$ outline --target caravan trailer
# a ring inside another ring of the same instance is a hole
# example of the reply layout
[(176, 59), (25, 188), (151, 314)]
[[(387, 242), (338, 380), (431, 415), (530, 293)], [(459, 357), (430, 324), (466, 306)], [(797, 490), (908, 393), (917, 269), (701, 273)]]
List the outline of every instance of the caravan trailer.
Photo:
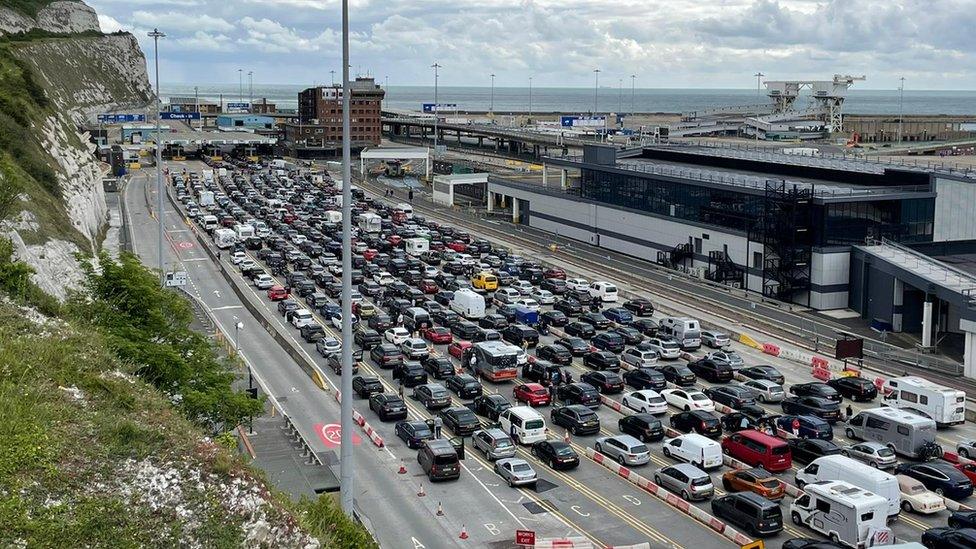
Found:
[(917, 376), (908, 376), (889, 379), (884, 386), (884, 404), (891, 407), (905, 409), (932, 419), (940, 426), (957, 425), (965, 422), (966, 395), (964, 391), (943, 386)]
[(798, 525), (802, 524), (837, 543), (856, 549), (885, 544), (883, 540), (893, 541), (893, 536), (887, 525), (888, 502), (886, 498), (843, 481), (826, 481), (805, 486), (803, 493), (790, 504), (790, 515), (793, 522)]

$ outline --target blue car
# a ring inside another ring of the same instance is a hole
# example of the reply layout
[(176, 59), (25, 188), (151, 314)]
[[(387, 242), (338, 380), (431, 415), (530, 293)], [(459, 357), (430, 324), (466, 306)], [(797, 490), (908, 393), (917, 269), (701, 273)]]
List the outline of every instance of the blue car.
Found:
[(800, 424), (796, 434), (800, 438), (808, 438), (832, 441), (833, 433), (831, 425), (826, 421), (815, 416), (805, 415), (782, 415), (776, 419), (776, 426), (780, 429), (792, 433), (794, 432), (793, 425), (795, 420)]
[(628, 310), (622, 307), (613, 307), (615, 308), (610, 308), (603, 311), (603, 315), (609, 320), (618, 324), (629, 325), (634, 319), (633, 314)]
[(326, 319), (331, 320), (333, 317), (341, 315), (341, 306), (336, 304), (331, 303), (327, 303), (320, 308), (320, 314)]
[(966, 475), (947, 462), (932, 461), (919, 463), (903, 463), (897, 466), (894, 473), (907, 475), (919, 481), (928, 489), (941, 496), (957, 501), (965, 500), (973, 494), (973, 485)]

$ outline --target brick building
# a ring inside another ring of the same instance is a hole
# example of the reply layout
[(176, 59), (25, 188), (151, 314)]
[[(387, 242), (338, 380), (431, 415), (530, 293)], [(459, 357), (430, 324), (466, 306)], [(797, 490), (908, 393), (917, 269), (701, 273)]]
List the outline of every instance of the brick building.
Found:
[[(330, 153), (342, 147), (342, 97), (343, 91), (341, 85), (308, 88), (299, 93), (298, 104), (298, 123), (286, 124), (286, 141), (299, 154), (304, 151), (311, 156)], [(381, 140), (381, 109), (385, 91), (370, 77), (357, 77), (350, 85), (352, 94), (351, 103), (351, 138), (352, 148), (357, 149), (379, 145)]]

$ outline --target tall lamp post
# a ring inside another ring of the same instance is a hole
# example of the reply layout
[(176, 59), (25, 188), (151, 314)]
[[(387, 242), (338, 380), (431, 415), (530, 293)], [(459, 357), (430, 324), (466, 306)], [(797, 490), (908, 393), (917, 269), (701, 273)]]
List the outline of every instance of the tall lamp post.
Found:
[(636, 75), (632, 74), (630, 77), (632, 81), (632, 88), (631, 109), (631, 115), (635, 114), (635, 89)]
[(243, 102), (243, 80), (242, 78), (243, 74), (243, 70), (239, 68), (238, 70), (239, 74), (239, 102)]
[(530, 121), (532, 116), (532, 81), (533, 79), (530, 75), (529, 79), (529, 86), (528, 109), (528, 114)]
[(493, 98), (494, 88), (495, 74), (493, 73), (490, 75), (491, 79), (491, 84), (489, 114), (493, 116)]
[(340, 493), (341, 507), (345, 514), (351, 518), (354, 511), (354, 486), (355, 478), (353, 450), (352, 385), (353, 368), (352, 345), (353, 338), (352, 327), (351, 286), (352, 288), (351, 211), (352, 198), (351, 189), (351, 92), (349, 78), (349, 15), (348, 0), (342, 0), (342, 76), (343, 80), (342, 101), (342, 124), (343, 128), (342, 141), (342, 179), (344, 183), (342, 190), (342, 300), (341, 304), (342, 314), (341, 334), (343, 343), (341, 353), (341, 392), (344, 397), (341, 401)]
[(434, 103), (433, 107), (434, 115), (434, 154), (436, 158), (437, 152), (438, 130), (439, 109), (438, 100), (438, 89), (439, 69), (441, 66), (436, 62), (430, 67), (434, 69), (435, 76)]
[(158, 264), (160, 272), (160, 282), (161, 286), (165, 285), (164, 249), (163, 244), (164, 220), (161, 154), (162, 143), (161, 138), (160, 119), (161, 115), (159, 73), (158, 40), (166, 35), (155, 28), (147, 35), (154, 40), (156, 115), (155, 139), (156, 151), (156, 180), (158, 227)]
[(248, 71), (249, 81), (249, 108), (250, 112), (254, 113), (253, 100), (253, 71)]
[(595, 76), (594, 99), (594, 106), (593, 111), (594, 117), (598, 110), (598, 95), (599, 77), (599, 73), (602, 71), (598, 68), (593, 70)]
[(902, 142), (903, 136), (902, 130), (903, 132), (902, 120), (903, 122), (903, 109), (904, 87), (905, 78), (901, 76), (899, 90), (900, 94), (899, 107), (898, 134), (898, 142), (899, 146)]

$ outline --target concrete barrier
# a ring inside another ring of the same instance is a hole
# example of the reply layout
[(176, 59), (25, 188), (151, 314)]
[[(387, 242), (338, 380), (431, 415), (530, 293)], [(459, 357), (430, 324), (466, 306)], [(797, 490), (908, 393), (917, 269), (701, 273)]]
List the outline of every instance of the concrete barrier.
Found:
[(670, 506), (704, 524), (716, 532), (722, 535), (734, 543), (741, 546), (753, 542), (751, 538), (735, 530), (722, 521), (686, 501), (678, 496), (667, 491), (628, 468), (617, 463), (591, 448), (586, 448), (586, 454), (589, 458), (650, 494), (662, 500)]
[(610, 408), (614, 410), (623, 415), (632, 415), (637, 413), (630, 409), (631, 408), (624, 407), (621, 403), (610, 398), (605, 395), (601, 394), (600, 397), (601, 404)]
[[(362, 428), (365, 433), (375, 445), (380, 448), (384, 447), (384, 442), (381, 436), (379, 435), (359, 412), (354, 409), (352, 411), (354, 422)], [(341, 403), (341, 392), (337, 391), (335, 393), (335, 400), (339, 403)]]
[(595, 549), (594, 544), (587, 538), (580, 536), (573, 536), (573, 537), (542, 539), (536, 539), (534, 549)]

